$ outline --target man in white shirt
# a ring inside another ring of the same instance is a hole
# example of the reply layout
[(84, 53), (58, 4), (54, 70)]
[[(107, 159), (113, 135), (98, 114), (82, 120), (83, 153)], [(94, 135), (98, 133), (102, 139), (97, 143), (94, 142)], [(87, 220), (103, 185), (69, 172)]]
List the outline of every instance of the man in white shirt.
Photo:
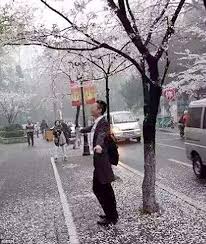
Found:
[(99, 100), (92, 106), (91, 113), (95, 120), (94, 124), (92, 126), (85, 128), (80, 131), (83, 133), (87, 133), (91, 132), (91, 137), (94, 154), (94, 166), (93, 187), (93, 191), (102, 207), (104, 211), (105, 215), (100, 215), (101, 221), (96, 222), (102, 226), (107, 226), (111, 224), (116, 224), (118, 220), (118, 215), (116, 207), (116, 201), (113, 189), (110, 182), (114, 181), (114, 175), (111, 164), (109, 160), (107, 138), (109, 131), (110, 133), (110, 128), (108, 123), (104, 116), (105, 111), (106, 113), (107, 106), (104, 101)]

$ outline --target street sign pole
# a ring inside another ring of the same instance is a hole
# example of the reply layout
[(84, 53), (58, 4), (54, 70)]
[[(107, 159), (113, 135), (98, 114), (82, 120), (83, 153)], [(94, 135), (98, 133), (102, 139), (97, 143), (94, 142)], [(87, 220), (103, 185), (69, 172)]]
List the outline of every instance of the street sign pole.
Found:
[[(83, 83), (82, 79), (80, 82), (81, 86), (81, 95), (82, 107), (83, 123), (83, 127), (86, 127), (85, 109), (84, 96)], [(90, 155), (90, 151), (88, 141), (88, 136), (85, 132), (84, 137), (84, 141), (83, 152), (83, 156), (87, 156)]]

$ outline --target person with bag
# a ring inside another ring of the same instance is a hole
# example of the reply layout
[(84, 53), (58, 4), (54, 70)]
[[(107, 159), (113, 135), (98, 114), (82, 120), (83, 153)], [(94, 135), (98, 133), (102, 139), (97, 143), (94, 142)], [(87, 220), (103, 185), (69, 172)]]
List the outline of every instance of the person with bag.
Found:
[(61, 125), (64, 135), (65, 136), (67, 145), (71, 144), (70, 143), (71, 133), (71, 127), (66, 124), (63, 120), (59, 121), (61, 122)]
[(55, 123), (55, 125), (53, 129), (54, 141), (55, 147), (56, 145), (55, 157), (55, 161), (57, 161), (60, 156), (61, 155), (62, 155), (64, 160), (67, 160), (66, 152), (65, 147), (66, 142), (66, 138), (64, 134), (63, 129), (59, 120), (56, 120)]
[(34, 146), (34, 130), (35, 130), (34, 126), (30, 120), (27, 121), (26, 129), (28, 144), (29, 147), (32, 143), (32, 146)]
[(111, 184), (114, 180), (114, 174), (112, 168), (111, 155), (113, 155), (115, 147), (111, 148), (111, 139), (113, 144), (114, 142), (110, 136), (110, 128), (109, 124), (105, 118), (104, 114), (107, 108), (107, 104), (103, 101), (99, 100), (91, 107), (91, 113), (95, 120), (94, 124), (81, 130), (82, 133), (87, 133), (91, 132), (91, 137), (92, 145), (94, 153), (93, 157), (94, 163), (93, 186), (93, 191), (104, 211), (105, 215), (100, 215), (101, 220), (97, 222), (98, 225), (103, 226), (107, 226), (111, 224), (116, 224), (118, 220), (118, 214), (116, 204), (116, 200), (114, 192)]

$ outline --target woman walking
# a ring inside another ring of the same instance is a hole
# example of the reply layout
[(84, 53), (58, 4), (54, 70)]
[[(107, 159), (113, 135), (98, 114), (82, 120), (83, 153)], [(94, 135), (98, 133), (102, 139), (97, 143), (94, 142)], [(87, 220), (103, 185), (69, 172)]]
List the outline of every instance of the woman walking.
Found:
[(59, 120), (56, 120), (55, 123), (55, 125), (53, 129), (54, 141), (56, 147), (55, 154), (55, 161), (57, 161), (59, 157), (63, 156), (63, 160), (67, 160), (66, 151), (65, 152), (66, 137), (65, 137), (61, 123)]

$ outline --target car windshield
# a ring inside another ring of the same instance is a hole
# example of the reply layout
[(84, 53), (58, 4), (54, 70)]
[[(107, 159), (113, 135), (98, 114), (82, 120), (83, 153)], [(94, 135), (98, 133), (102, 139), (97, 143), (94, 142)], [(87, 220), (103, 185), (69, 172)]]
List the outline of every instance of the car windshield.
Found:
[(136, 122), (136, 120), (133, 114), (131, 113), (121, 113), (113, 115), (113, 120), (115, 124), (118, 123), (125, 123)]

